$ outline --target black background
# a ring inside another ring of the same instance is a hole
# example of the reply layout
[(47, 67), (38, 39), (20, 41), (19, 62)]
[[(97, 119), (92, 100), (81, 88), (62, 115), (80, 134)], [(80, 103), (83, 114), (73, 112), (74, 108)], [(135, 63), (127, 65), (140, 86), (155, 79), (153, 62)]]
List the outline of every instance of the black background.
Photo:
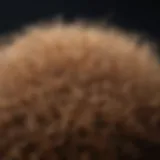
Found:
[(72, 20), (76, 18), (82, 18), (96, 20), (100, 19), (103, 20), (110, 21), (124, 28), (140, 32), (150, 36), (154, 38), (159, 42), (160, 38), (160, 24), (159, 20), (160, 10), (160, 5), (158, 5), (158, 2), (153, 1), (131, 0), (61, 0), (41, 1), (31, 0), (33, 1), (25, 0), (18, 1), (14, 0), (0, 0), (0, 33), (10, 32), (23, 26), (27, 24), (36, 22), (38, 20), (53, 18), (61, 15), (64, 19), (68, 20)]

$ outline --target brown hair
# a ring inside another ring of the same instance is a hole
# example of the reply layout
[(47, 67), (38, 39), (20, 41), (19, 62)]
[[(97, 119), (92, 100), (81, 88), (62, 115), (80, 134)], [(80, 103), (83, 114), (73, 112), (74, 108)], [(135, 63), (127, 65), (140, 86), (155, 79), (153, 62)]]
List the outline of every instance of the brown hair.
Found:
[(156, 55), (154, 55), (148, 44), (138, 45), (135, 37), (129, 36), (117, 29), (104, 29), (92, 26), (88, 27), (78, 24), (69, 25), (61, 24), (47, 26), (36, 26), (29, 29), (23, 36), (19, 36), (14, 42), (5, 49), (5, 53), (0, 60), (0, 159), (5, 160), (92, 160), (139, 160), (160, 159), (160, 133), (159, 129), (160, 119), (160, 70)]

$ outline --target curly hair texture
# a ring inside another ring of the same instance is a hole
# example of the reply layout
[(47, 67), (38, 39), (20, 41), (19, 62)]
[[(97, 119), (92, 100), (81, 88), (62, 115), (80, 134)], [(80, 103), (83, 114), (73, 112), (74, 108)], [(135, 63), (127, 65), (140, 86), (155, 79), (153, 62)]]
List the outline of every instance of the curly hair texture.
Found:
[(151, 160), (160, 159), (160, 69), (158, 60), (156, 56), (148, 43), (141, 45), (137, 43), (136, 36), (131, 36), (117, 29), (105, 28), (107, 29), (94, 26), (87, 26), (80, 24), (49, 24), (51, 25), (30, 27), (26, 32), (16, 37), (14, 42), (1, 51), (0, 67), (0, 160)]

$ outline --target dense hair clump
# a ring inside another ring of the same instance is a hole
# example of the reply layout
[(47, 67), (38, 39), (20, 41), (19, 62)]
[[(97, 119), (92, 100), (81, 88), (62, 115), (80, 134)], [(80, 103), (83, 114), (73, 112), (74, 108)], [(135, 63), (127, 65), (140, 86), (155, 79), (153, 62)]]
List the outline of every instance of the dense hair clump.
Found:
[(5, 160), (92, 160), (147, 160), (160, 158), (160, 131), (159, 127), (160, 121), (160, 85), (159, 64), (156, 57), (153, 53), (148, 44), (138, 45), (135, 38), (124, 33), (117, 29), (102, 29), (92, 26), (87, 27), (79, 24), (66, 25), (64, 24), (31, 27), (22, 35), (17, 36), (14, 42), (1, 51), (0, 70), (0, 159)]

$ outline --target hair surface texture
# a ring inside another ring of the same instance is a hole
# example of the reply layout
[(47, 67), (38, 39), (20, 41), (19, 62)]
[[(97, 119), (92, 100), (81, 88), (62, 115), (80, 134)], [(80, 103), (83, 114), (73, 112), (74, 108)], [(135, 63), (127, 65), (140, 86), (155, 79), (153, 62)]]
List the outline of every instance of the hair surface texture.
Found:
[(150, 49), (149, 44), (138, 45), (136, 36), (129, 36), (125, 33), (117, 29), (106, 28), (106, 29), (94, 26), (87, 26), (80, 24), (69, 24), (67, 25), (58, 23), (45, 26), (37, 26), (29, 28), (24, 34), (15, 38), (14, 42), (1, 51), (0, 64), (0, 160), (151, 160), (160, 159), (160, 69), (158, 60), (152, 49)]

